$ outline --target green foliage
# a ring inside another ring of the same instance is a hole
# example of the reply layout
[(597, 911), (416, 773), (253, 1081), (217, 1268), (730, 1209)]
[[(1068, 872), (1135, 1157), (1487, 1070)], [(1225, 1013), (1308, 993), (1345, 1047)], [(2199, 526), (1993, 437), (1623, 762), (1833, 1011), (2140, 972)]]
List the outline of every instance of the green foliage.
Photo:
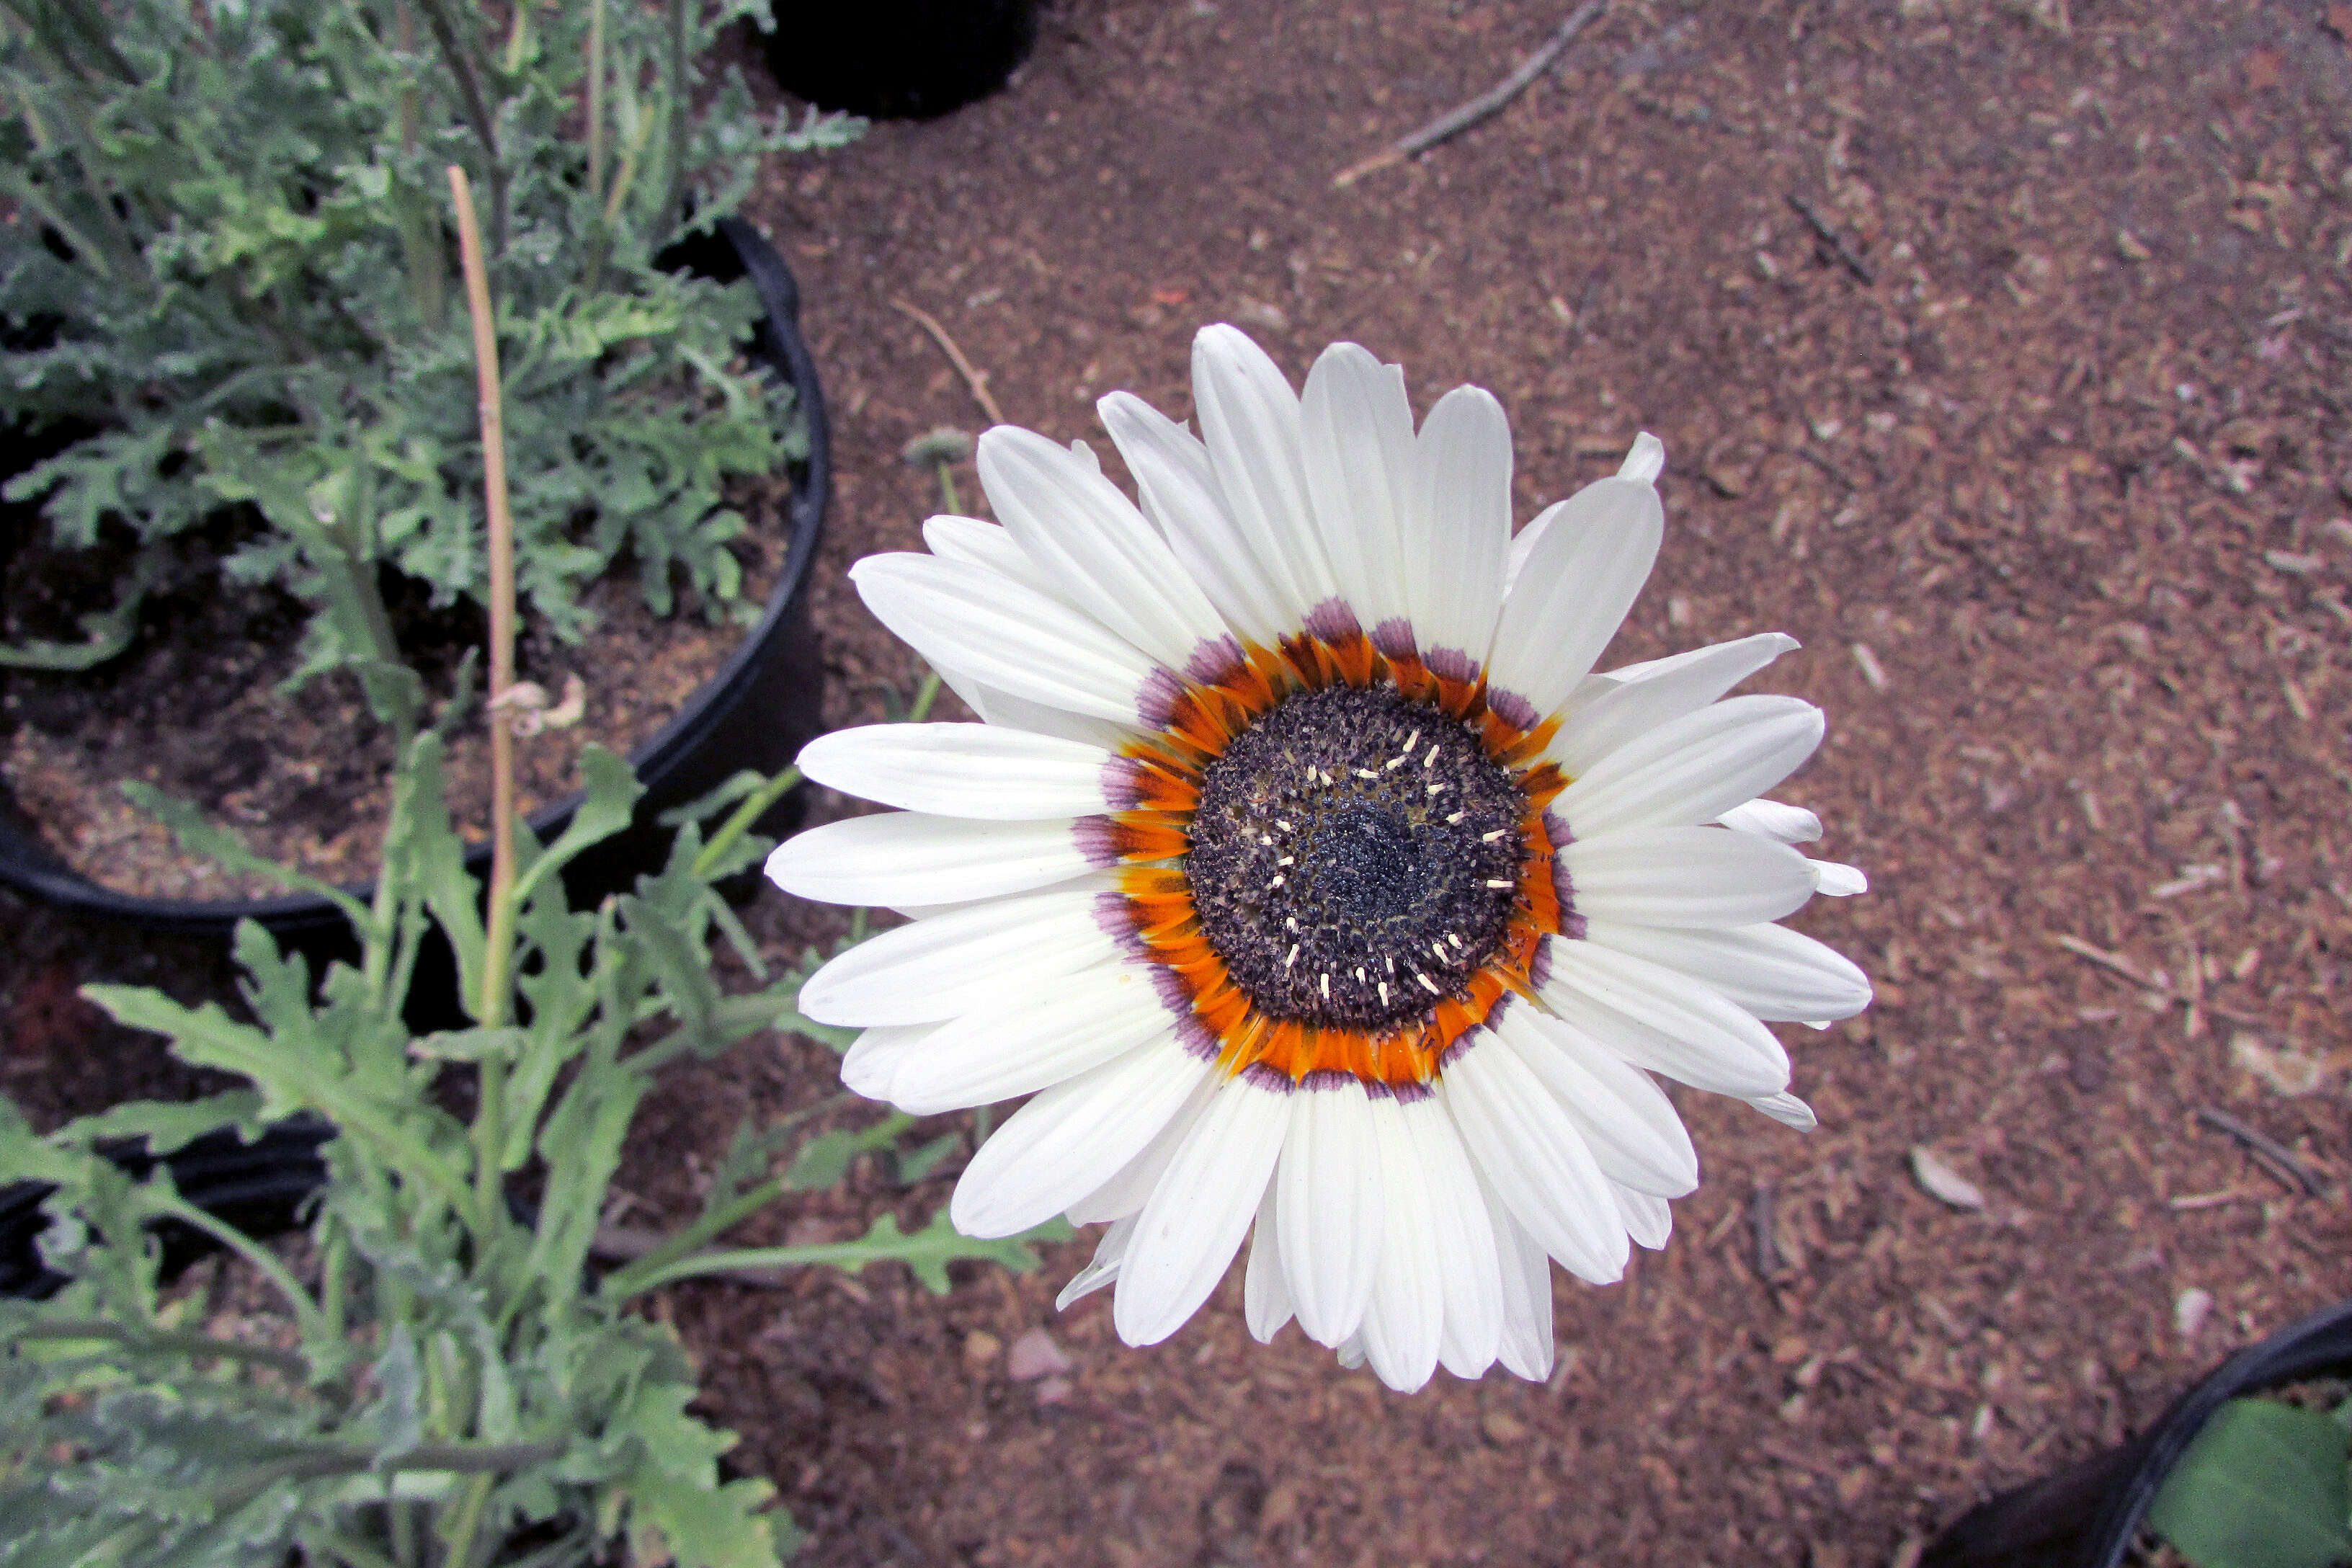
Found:
[(2347, 1483), (2347, 1456), (2352, 1456), (2352, 1403), (2333, 1415), (2269, 1400), (2242, 1398), (2231, 1400), (2215, 1412), (2164, 1482), (2147, 1515), (2147, 1524), (2200, 1568), (2329, 1568), (2352, 1559), (2352, 1483)]
[[(683, 822), (664, 870), (592, 910), (570, 909), (556, 874), (563, 861), (626, 822), (640, 787), (614, 760), (595, 752), (583, 767), (587, 805), (553, 845), (520, 844), (510, 1003), (467, 1026), (418, 1037), (402, 1019), (417, 948), (436, 926), (475, 979), (490, 970), (480, 897), (443, 800), (440, 737), (425, 733), (404, 758), (374, 902), (352, 906), (362, 954), (318, 978), (252, 922), (236, 935), (249, 1021), (130, 986), (90, 990), (118, 1019), (164, 1034), (182, 1060), (241, 1077), (250, 1087), (195, 1106), (131, 1105), (38, 1137), (0, 1100), (0, 1169), (56, 1182), (44, 1257), (71, 1282), (50, 1301), (0, 1303), (0, 1568), (105, 1563), (175, 1568), (281, 1562), (457, 1565), (587, 1563), (624, 1541), (638, 1561), (713, 1568), (772, 1565), (793, 1538), (765, 1482), (719, 1479), (715, 1462), (734, 1440), (691, 1414), (696, 1372), (672, 1331), (631, 1304), (658, 1285), (732, 1268), (901, 1263), (937, 1291), (958, 1259), (1031, 1267), (1033, 1239), (970, 1242), (940, 1215), (909, 1235), (888, 1214), (853, 1243), (731, 1250), (712, 1243), (786, 1191), (840, 1177), (842, 1144), (935, 1164), (942, 1142), (898, 1154), (898, 1116), (868, 1131), (803, 1138), (798, 1119), (739, 1131), (692, 1221), (646, 1256), (598, 1276), (592, 1255), (635, 1114), (667, 1061), (716, 1056), (793, 1017), (802, 971), (730, 993), (711, 971), (717, 941), (749, 942), (712, 883), (757, 864), (769, 846), (731, 820), (707, 839), (700, 820)], [(136, 1182), (95, 1152), (99, 1138), (138, 1133), (163, 1151), (224, 1121), (248, 1128), (300, 1110), (331, 1120), (328, 1183), (310, 1226), (316, 1272), (306, 1276), (179, 1198), (165, 1170)], [(205, 1322), (199, 1297), (161, 1291), (149, 1226), (164, 1218), (208, 1227), (275, 1289), (286, 1315), (226, 1332)], [(508, 1181), (530, 1166), (541, 1194), (528, 1224), (509, 1210)], [(212, 849), (244, 856), (232, 836), (181, 822)], [(446, 1092), (451, 1072), (475, 1079), (469, 1098)]]
[(59, 543), (88, 547), (110, 521), (127, 527), (141, 551), (113, 609), (87, 618), (88, 642), (0, 651), (0, 660), (56, 668), (84, 666), (124, 646), (139, 597), (168, 574), (169, 541), (233, 502), (261, 520), (225, 562), (234, 578), (283, 584), (313, 606), (301, 678), (352, 667), (388, 720), (407, 707), (375, 582), (380, 563), (428, 585), (437, 605), (486, 595), (481, 445), (444, 167), (462, 163), (488, 201), (521, 599), (559, 636), (576, 639), (593, 621), (579, 591), (618, 562), (633, 563), (649, 604), (667, 614), (682, 584), (716, 616), (739, 597), (740, 517), (720, 503), (730, 476), (772, 472), (800, 448), (788, 394), (738, 366), (735, 348), (760, 310), (749, 283), (723, 286), (654, 266), (690, 204), (698, 226), (734, 211), (766, 153), (838, 144), (856, 122), (813, 117), (795, 129), (761, 122), (739, 76), (698, 65), (720, 27), (766, 9), (758, 0), (600, 0), (509, 7), (466, 0), (256, 0), (232, 6), (167, 0), (8, 0), (0, 14), (0, 322), (54, 327), (55, 342), (0, 361), (0, 421), (88, 420), (99, 432), (13, 481), (9, 496), (40, 499)]

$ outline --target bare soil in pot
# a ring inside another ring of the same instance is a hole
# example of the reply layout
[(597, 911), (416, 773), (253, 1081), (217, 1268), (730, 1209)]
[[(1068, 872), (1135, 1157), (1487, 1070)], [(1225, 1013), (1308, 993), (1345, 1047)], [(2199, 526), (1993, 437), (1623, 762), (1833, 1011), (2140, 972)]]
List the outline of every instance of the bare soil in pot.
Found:
[[(149, 605), (138, 643), (124, 656), (84, 675), (0, 671), (0, 778), (13, 805), (74, 869), (107, 887), (143, 897), (213, 900), (275, 895), (281, 889), (184, 854), (169, 831), (123, 797), (121, 780), (142, 780), (237, 831), (264, 856), (338, 885), (369, 882), (379, 858), (395, 737), (370, 714), (353, 678), (330, 674), (288, 694), (280, 686), (299, 665), (303, 607), (278, 590), (229, 585), (205, 558), (219, 541), (199, 537), (187, 548), (184, 584)], [(688, 591), (667, 617), (646, 606), (633, 567), (625, 561), (584, 595), (598, 624), (580, 644), (561, 643), (526, 615), (518, 647), (518, 673), (561, 700), (569, 678), (579, 678), (586, 699), (579, 724), (546, 731), (519, 752), (519, 792), (527, 813), (572, 793), (581, 748), (593, 742), (625, 754), (665, 725), (740, 645), (780, 574), (790, 548), (789, 482), (781, 477), (737, 485), (730, 499), (752, 526), (734, 548), (744, 570), (740, 596), (716, 618)], [(0, 581), (10, 637), (66, 636), (92, 594), (106, 594), (103, 552), (54, 552), (36, 539), (19, 545)], [(397, 630), (437, 706), (453, 693), (464, 650), (483, 646), (482, 615), (470, 605), (437, 610), (395, 583), (388, 595)], [(453, 814), (469, 840), (485, 837), (488, 817), (488, 737), (478, 717), (480, 673), (473, 676), (475, 715), (453, 734), (448, 763)]]

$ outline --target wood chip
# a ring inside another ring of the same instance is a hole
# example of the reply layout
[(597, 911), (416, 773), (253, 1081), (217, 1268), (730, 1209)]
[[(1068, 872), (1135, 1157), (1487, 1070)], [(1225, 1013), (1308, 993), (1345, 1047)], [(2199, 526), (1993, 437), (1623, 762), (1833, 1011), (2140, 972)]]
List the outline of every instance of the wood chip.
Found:
[(1006, 1356), (1006, 1375), (1014, 1382), (1027, 1382), (1041, 1378), (1064, 1374), (1073, 1371), (1075, 1364), (1050, 1334), (1041, 1328), (1034, 1328), (1019, 1335), (1013, 1342)]
[(1981, 1211), (1987, 1205), (1981, 1189), (1954, 1170), (1926, 1146), (1915, 1146), (1910, 1152), (1910, 1162), (1914, 1176), (1925, 1192), (1954, 1208), (1966, 1211)]
[(1852, 655), (1868, 684), (1874, 689), (1883, 691), (1888, 689), (1888, 679), (1874, 650), (1864, 644), (1855, 643), (1851, 646)]

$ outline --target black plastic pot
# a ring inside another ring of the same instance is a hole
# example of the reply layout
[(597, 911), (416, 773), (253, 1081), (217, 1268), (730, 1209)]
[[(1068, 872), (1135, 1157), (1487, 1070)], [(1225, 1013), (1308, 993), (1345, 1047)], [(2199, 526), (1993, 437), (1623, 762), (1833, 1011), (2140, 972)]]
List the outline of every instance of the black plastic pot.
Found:
[[(205, 1134), (159, 1161), (140, 1138), (102, 1142), (99, 1151), (135, 1179), (144, 1180), (159, 1163), (168, 1166), (180, 1196), (248, 1236), (266, 1238), (294, 1227), (305, 1202), (325, 1183), (327, 1173), (320, 1147), (335, 1135), (331, 1125), (320, 1118), (301, 1114), (270, 1127), (249, 1144), (229, 1128)], [(40, 1207), (55, 1188), (47, 1182), (19, 1181), (0, 1188), (0, 1297), (46, 1299), (68, 1283), (67, 1277), (47, 1268), (41, 1261), (37, 1239), (49, 1223)], [(219, 1246), (209, 1235), (174, 1220), (152, 1226), (161, 1250), (162, 1275), (166, 1282)]]
[(2352, 1375), (2352, 1301), (2321, 1310), (2236, 1354), (2176, 1401), (2157, 1422), (2126, 1444), (1979, 1505), (1953, 1523), (1923, 1554), (1918, 1568), (2117, 1568), (2166, 1478), (2212, 1414), (2228, 1400), (2311, 1378)]
[[(822, 658), (808, 616), (806, 587), (820, 541), (832, 482), (826, 408), (815, 365), (798, 327), (798, 286), (776, 251), (747, 222), (730, 217), (717, 224), (717, 238), (677, 247), (678, 264), (726, 280), (748, 275), (765, 303), (766, 314), (748, 352), (795, 389), (807, 430), (808, 455), (793, 468), (789, 551), (762, 617), (725, 665), (665, 728), (630, 754), (645, 792), (630, 827), (579, 857), (565, 868), (564, 881), (575, 903), (589, 903), (659, 867), (670, 836), (657, 817), (705, 794), (743, 768), (772, 773), (786, 765), (818, 731)], [(19, 823), (0, 816), (0, 884), (76, 914), (121, 921), (150, 931), (226, 938), (240, 920), (257, 920), (286, 946), (320, 954), (349, 945), (351, 932), (341, 912), (324, 898), (303, 895), (249, 900), (197, 901), (145, 898), (107, 888), (72, 869)], [(530, 826), (543, 843), (561, 832), (579, 803), (575, 796), (534, 813)], [(774, 832), (796, 818), (797, 795), (781, 802), (761, 826)], [(468, 859), (477, 875), (486, 877), (490, 852), (486, 845)], [(364, 902), (370, 889), (352, 889)]]
[(1038, 0), (772, 0), (774, 26), (760, 41), (772, 73), (782, 89), (820, 107), (877, 119), (930, 120), (998, 91), (1030, 54), (1038, 35)]

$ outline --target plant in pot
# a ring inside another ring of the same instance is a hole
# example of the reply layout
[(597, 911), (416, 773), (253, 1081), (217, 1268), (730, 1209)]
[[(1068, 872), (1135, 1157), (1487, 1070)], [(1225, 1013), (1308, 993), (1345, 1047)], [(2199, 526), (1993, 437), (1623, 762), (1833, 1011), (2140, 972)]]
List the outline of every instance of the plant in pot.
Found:
[[(855, 122), (763, 123), (739, 79), (705, 70), (706, 44), (749, 0), (491, 7), (463, 0), (380, 0), (329, 8), (280, 0), (227, 8), (184, 0), (19, 0), (1, 12), (0, 321), (23, 329), (0, 366), (0, 424), (89, 433), (6, 480), (6, 496), (42, 507), (48, 537), (18, 545), (6, 571), (8, 777), (18, 803), (37, 802), (77, 868), (0, 853), (0, 876), (44, 895), (224, 933), (239, 910), (204, 907), (253, 886), (155, 860), (155, 836), (111, 805), (110, 777), (142, 776), (250, 829), (326, 880), (365, 881), (375, 812), (352, 812), (441, 701), (462, 701), (488, 585), (466, 331), (436, 178), (454, 161), (478, 176), (512, 391), (507, 408), (525, 662), (562, 716), (563, 675), (586, 672), (586, 726), (523, 782), (527, 796), (553, 799), (586, 732), (635, 741), (671, 709), (642, 694), (667, 682), (688, 714), (637, 752), (658, 811), (700, 793), (746, 756), (665, 778), (709, 707), (673, 668), (615, 667), (652, 622), (690, 607), (736, 638), (772, 580), (761, 645), (778, 645), (814, 544), (823, 504), (822, 411), (782, 265), (732, 214), (766, 154), (838, 143)], [(734, 501), (793, 468), (790, 539), (757, 537)], [(279, 926), (336, 922), (314, 899), (259, 910)], [(450, 757), (460, 795), (478, 795), (487, 766), (467, 744)], [(813, 692), (795, 721), (771, 725), (779, 763), (814, 725)], [(764, 679), (769, 700), (813, 685), (806, 669)], [(731, 282), (685, 268), (714, 255)], [(631, 634), (583, 647), (600, 623)], [(740, 659), (711, 684), (747, 684)]]
[(2131, 1440), (2051, 1476), (1987, 1500), (1956, 1521), (1924, 1553), (1920, 1568), (2112, 1568), (2134, 1562), (2185, 1562), (2196, 1568), (2338, 1568), (2352, 1558), (2352, 1301), (2319, 1310), (2235, 1355), (2183, 1394), (2155, 1422)]
[[(698, 1390), (692, 1359), (645, 1298), (670, 1282), (719, 1272), (899, 1261), (940, 1291), (959, 1259), (1030, 1267), (1032, 1237), (969, 1242), (939, 1216), (909, 1233), (887, 1213), (858, 1240), (730, 1249), (719, 1238), (789, 1190), (832, 1184), (856, 1152), (890, 1146), (904, 1120), (807, 1137), (803, 1117), (739, 1131), (688, 1224), (625, 1247), (601, 1227), (634, 1121), (666, 1064), (716, 1056), (793, 1016), (802, 973), (771, 976), (715, 885), (765, 852), (751, 822), (773, 784), (746, 777), (687, 812), (664, 868), (593, 910), (573, 910), (559, 888), (563, 865), (629, 820), (641, 790), (609, 751), (584, 752), (585, 799), (563, 835), (542, 847), (502, 800), (488, 889), (469, 874), (447, 802), (445, 735), (427, 728), (404, 749), (377, 884), (366, 904), (334, 892), (362, 939), (356, 962), (331, 963), (314, 993), (309, 966), (250, 921), (236, 934), (251, 1023), (131, 986), (92, 992), (118, 1018), (166, 1034), (182, 1058), (238, 1076), (247, 1087), (198, 1104), (131, 1103), (40, 1137), (0, 1101), (0, 1166), (47, 1181), (44, 1261), (56, 1277), (45, 1299), (0, 1304), (0, 1563), (182, 1565), (299, 1562), (319, 1568), (441, 1568), (675, 1562), (686, 1568), (762, 1568), (793, 1542), (765, 1483), (720, 1472), (730, 1437), (689, 1412)], [(136, 1135), (160, 1156), (225, 1120), (246, 1129), (299, 1114), (330, 1124), (323, 1187), (298, 1247), (267, 1247), (187, 1198), (163, 1162), (134, 1173), (103, 1153), (105, 1139)], [(420, 1035), (404, 1021), (404, 999), (426, 931), (437, 930), (459, 956), (469, 1013), (459, 1027)], [(163, 1287), (156, 1221), (206, 1234), (236, 1255), (241, 1300)], [(505, 573), (494, 577), (491, 667), (504, 673), (512, 626)], [(761, 984), (730, 991), (714, 971), (724, 941)], [(198, 829), (210, 848), (254, 863), (225, 832)], [(512, 733), (498, 748), (501, 797), (510, 794)], [(504, 509), (492, 500), (491, 557), (504, 554)]]

